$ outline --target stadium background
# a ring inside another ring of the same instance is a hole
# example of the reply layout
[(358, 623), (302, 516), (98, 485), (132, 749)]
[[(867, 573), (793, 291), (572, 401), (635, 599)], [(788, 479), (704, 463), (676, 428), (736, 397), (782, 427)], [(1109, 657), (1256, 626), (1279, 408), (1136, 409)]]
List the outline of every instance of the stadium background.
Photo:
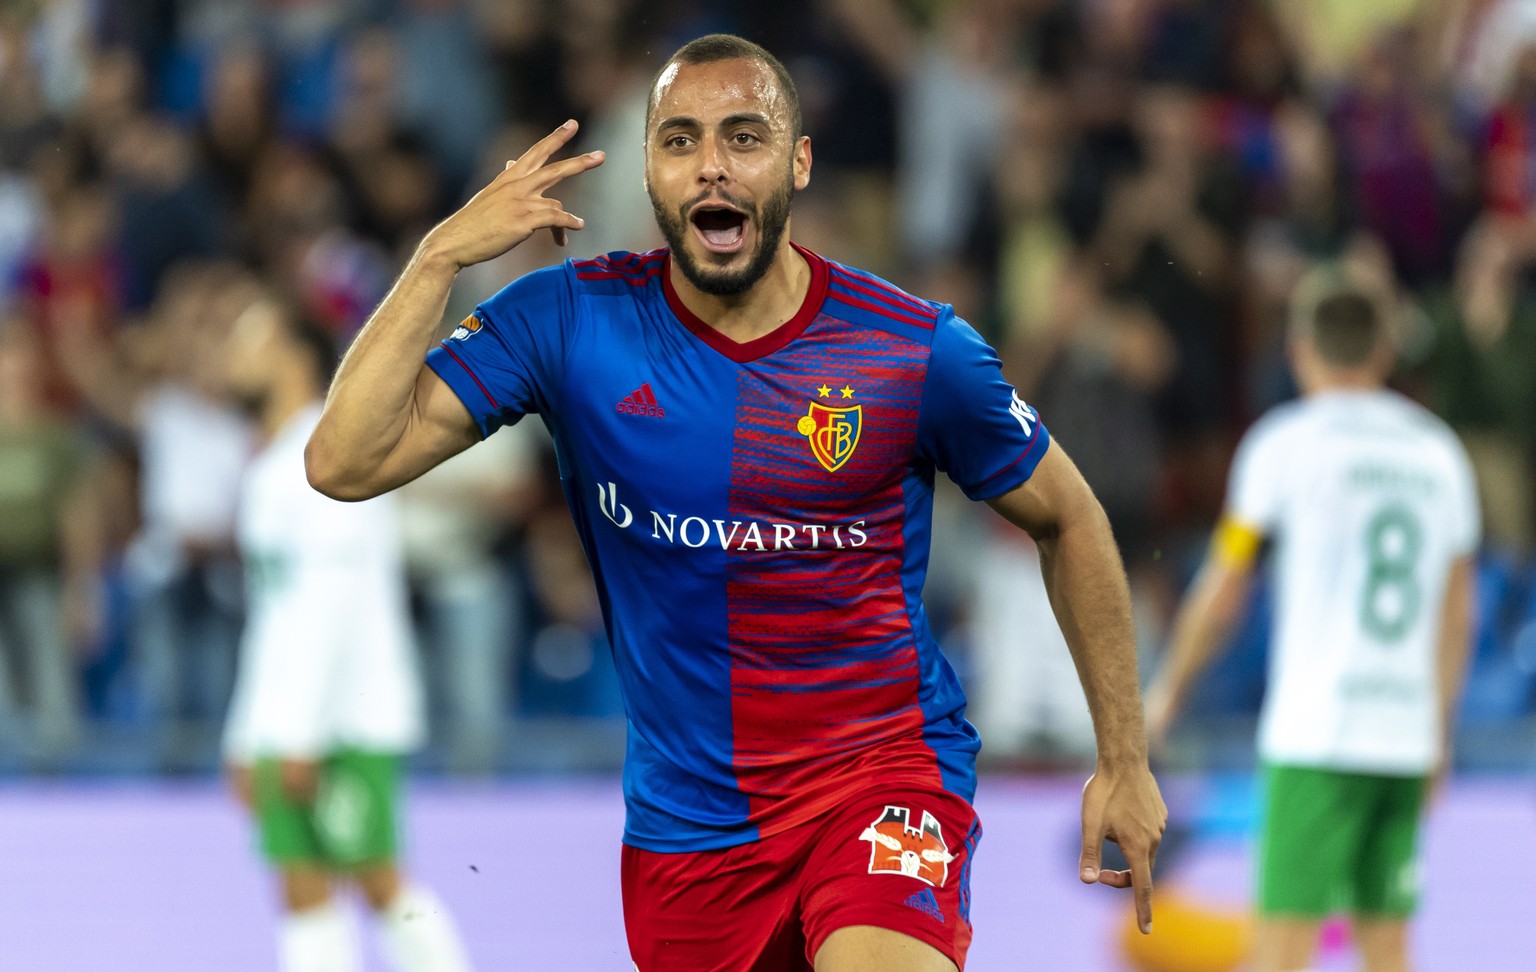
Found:
[[(1524, 969), (1536, 938), (1517, 906), (1536, 858), (1536, 489), (1536, 4), (1522, 0), (794, 0), (761, 4), (582, 0), (32, 0), (0, 9), (0, 968), (270, 968), (271, 893), (218, 776), (217, 733), (233, 669), (241, 584), (228, 530), (249, 433), (216, 386), (219, 337), (258, 286), (278, 288), (344, 341), (357, 329), (421, 234), (539, 136), (570, 116), (584, 123), (576, 150), (603, 147), (610, 161), (558, 191), (589, 226), (573, 240), (576, 255), (658, 243), (640, 180), (641, 118), (649, 75), (670, 49), (713, 29), (743, 33), (774, 50), (797, 76), (816, 159), (812, 187), (795, 202), (796, 240), (955, 306), (1002, 350), (1013, 379), (1078, 461), (1110, 513), (1132, 577), (1144, 664), (1155, 664), (1173, 605), (1204, 550), (1236, 439), (1257, 414), (1293, 393), (1282, 358), (1287, 295), (1310, 266), (1334, 260), (1390, 304), (1405, 355), (1395, 384), (1455, 425), (1478, 467), (1485, 518), (1475, 649), (1452, 784), (1431, 815), (1420, 948), (1425, 968)], [(625, 968), (615, 886), (622, 721), (592, 592), (537, 421), (526, 423), (404, 493), (406, 538), (432, 708), (433, 744), (414, 761), (412, 861), (454, 906), (484, 967)], [(1123, 901), (1074, 884), (1074, 789), (1089, 738), (1032, 566), (1033, 552), (983, 509), (942, 496), (928, 601), (974, 699), (987, 747), (974, 969), (1120, 969)], [(1238, 914), (1246, 901), (1253, 722), (1263, 682), (1265, 595), (1233, 649), (1207, 679), (1161, 762), (1175, 825), (1161, 864), (1158, 969), (1197, 969), (1220, 948), (1185, 927)], [(461, 276), (446, 325), (513, 276), (564, 256), (543, 238)], [(1332, 930), (1324, 968), (1344, 967), (1343, 932)]]

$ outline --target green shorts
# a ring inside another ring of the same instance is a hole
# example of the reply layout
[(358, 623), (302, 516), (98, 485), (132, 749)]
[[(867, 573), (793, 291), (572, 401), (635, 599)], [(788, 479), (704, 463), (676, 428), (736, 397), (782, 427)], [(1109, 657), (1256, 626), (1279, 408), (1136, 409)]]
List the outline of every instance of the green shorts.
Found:
[(1263, 916), (1319, 918), (1341, 911), (1364, 917), (1407, 918), (1416, 908), (1419, 882), (1416, 839), (1427, 786), (1427, 777), (1384, 776), (1288, 766), (1265, 766), (1266, 797), (1258, 867), (1258, 908)]
[(262, 854), (275, 864), (312, 863), (330, 870), (343, 870), (395, 860), (397, 848), (399, 756), (391, 754), (344, 749), (322, 757), (318, 790), (313, 803), (299, 803), (282, 791), (277, 758), (258, 759), (253, 769), (253, 791)]

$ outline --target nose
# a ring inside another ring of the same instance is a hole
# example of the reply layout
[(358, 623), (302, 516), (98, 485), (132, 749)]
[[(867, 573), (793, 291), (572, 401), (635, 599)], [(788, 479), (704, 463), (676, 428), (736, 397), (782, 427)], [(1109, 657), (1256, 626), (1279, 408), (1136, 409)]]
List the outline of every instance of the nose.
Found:
[(712, 136), (707, 136), (701, 140), (699, 159), (699, 182), (708, 185), (722, 185), (729, 181), (729, 172), (727, 156), (723, 146), (718, 139)]

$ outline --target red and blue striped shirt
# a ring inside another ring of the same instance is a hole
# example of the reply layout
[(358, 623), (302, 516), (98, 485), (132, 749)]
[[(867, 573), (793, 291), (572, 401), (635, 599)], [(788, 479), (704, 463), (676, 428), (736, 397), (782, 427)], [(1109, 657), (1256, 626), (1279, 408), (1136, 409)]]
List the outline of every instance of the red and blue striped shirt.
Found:
[(920, 300), (876, 277), (797, 248), (811, 268), (811, 286), (799, 314), (768, 335), (740, 345), (691, 314), (671, 289), (667, 251), (611, 254), (530, 273), (491, 297), (427, 361), (462, 400), (485, 435), (532, 412), (542, 416), (555, 440), (563, 486), (597, 582), (630, 722), (624, 780), (627, 844), (655, 851), (693, 851), (741, 844), (800, 824), (874, 783), (937, 785), (971, 800), (978, 738), (963, 716), (965, 695), (929, 628), (920, 595), (927, 567), (935, 474), (943, 471), (975, 500), (999, 496), (1026, 481), (1049, 446), (1049, 434), (1002, 376), (996, 354), (950, 307)]

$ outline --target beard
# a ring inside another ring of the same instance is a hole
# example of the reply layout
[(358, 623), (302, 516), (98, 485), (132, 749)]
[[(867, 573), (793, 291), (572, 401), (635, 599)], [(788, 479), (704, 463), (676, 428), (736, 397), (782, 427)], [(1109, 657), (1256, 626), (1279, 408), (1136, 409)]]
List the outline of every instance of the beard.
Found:
[[(785, 232), (789, 220), (793, 190), (793, 174), (791, 170), (781, 187), (767, 198), (761, 210), (723, 192), (707, 192), (684, 203), (674, 212), (667, 210), (654, 194), (650, 196), (656, 221), (675, 261), (688, 281), (700, 291), (717, 297), (734, 297), (745, 293), (763, 277), (772, 264)], [(708, 198), (719, 198), (746, 214), (758, 230), (755, 246), (746, 265), (737, 270), (724, 270), (704, 266), (685, 248), (685, 243), (691, 223), (687, 214), (697, 204)]]

